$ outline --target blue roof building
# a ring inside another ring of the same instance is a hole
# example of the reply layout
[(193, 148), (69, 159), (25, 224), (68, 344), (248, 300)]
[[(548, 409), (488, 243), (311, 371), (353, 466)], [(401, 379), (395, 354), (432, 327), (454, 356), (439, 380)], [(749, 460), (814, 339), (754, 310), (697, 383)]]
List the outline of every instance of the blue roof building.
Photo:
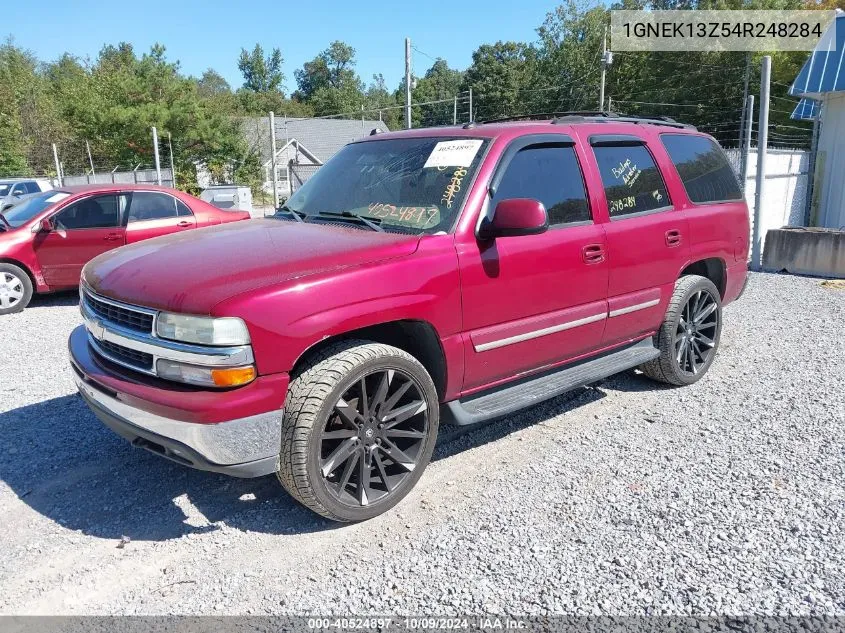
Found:
[(789, 94), (802, 98), (790, 117), (794, 119), (812, 120), (819, 115), (819, 134), (814, 174), (813, 197), (811, 204), (810, 225), (845, 229), (845, 12), (838, 9), (836, 18), (824, 34), (799, 73), (789, 90)]

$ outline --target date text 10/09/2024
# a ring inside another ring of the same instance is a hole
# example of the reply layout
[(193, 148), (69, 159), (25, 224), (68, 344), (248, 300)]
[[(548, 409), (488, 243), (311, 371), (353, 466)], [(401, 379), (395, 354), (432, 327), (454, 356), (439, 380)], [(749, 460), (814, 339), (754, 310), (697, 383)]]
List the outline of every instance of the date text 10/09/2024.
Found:
[(524, 619), (490, 616), (472, 617), (407, 617), (395, 618), (387, 617), (309, 618), (307, 622), (308, 629), (317, 631), (326, 630), (387, 630), (391, 629), (398, 630), (525, 630), (529, 625)]

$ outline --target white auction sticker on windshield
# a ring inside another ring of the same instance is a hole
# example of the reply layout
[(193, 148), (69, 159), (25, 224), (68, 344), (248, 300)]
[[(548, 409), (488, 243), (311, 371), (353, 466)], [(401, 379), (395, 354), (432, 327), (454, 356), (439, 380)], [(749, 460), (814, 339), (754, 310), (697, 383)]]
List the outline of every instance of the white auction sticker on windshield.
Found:
[(423, 167), (425, 168), (438, 167), (469, 167), (471, 164), (483, 141), (479, 139), (467, 139), (465, 140), (457, 140), (438, 142), (432, 151)]
[(52, 195), (45, 200), (48, 202), (57, 202), (66, 198), (70, 196), (70, 193), (61, 192)]

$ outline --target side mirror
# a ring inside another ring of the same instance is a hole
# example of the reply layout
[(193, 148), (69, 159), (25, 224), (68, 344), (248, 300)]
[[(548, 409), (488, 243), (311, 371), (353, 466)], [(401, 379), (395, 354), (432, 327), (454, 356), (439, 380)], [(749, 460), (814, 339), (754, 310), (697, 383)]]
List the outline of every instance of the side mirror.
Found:
[(493, 239), (497, 237), (529, 235), (544, 233), (549, 227), (547, 212), (543, 204), (537, 200), (525, 198), (513, 198), (500, 201), (495, 208), (492, 220), (484, 219), (479, 229), (478, 237), (482, 239)]
[(50, 218), (43, 218), (39, 224), (39, 232), (49, 232), (53, 231), (53, 226), (52, 222)]

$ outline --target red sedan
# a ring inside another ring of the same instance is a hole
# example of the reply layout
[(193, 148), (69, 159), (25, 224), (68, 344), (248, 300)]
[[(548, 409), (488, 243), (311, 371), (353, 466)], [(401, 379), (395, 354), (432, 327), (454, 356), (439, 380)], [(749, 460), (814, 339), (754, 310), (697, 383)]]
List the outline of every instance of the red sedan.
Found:
[(222, 210), (180, 191), (154, 186), (112, 185), (91, 185), (62, 188), (30, 196), (0, 214), (0, 315), (22, 310), (29, 302), (34, 292), (45, 293), (78, 286), (82, 268), (89, 260), (111, 249), (162, 235), (250, 218), (249, 212)]

